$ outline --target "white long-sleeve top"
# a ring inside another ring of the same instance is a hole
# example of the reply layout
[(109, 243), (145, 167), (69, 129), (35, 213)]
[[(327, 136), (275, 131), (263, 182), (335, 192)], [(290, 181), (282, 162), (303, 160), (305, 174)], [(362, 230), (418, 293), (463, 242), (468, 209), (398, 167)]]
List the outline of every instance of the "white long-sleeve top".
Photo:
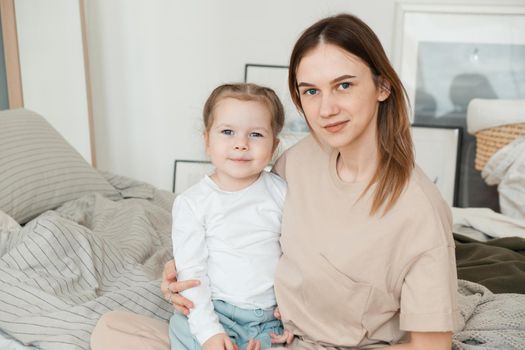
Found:
[(282, 213), (287, 183), (275, 174), (263, 171), (260, 177), (247, 188), (234, 192), (223, 191), (207, 176), (177, 197), (173, 207), (173, 220), (172, 239), (179, 280), (196, 279), (201, 281), (200, 286), (181, 292), (184, 296), (193, 301), (194, 306), (188, 317), (190, 329), (201, 345), (212, 336), (224, 331), (213, 308), (212, 300), (222, 300), (241, 308), (254, 309), (265, 309), (275, 306), (276, 302), (273, 287), (274, 275), (281, 252), (279, 241)]

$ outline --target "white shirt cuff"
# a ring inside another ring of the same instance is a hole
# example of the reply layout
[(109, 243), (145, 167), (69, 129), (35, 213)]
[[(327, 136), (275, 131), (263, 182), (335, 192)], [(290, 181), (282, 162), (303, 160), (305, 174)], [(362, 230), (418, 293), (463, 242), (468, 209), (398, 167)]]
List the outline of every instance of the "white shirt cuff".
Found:
[(205, 342), (210, 338), (215, 335), (221, 333), (226, 333), (222, 325), (218, 324), (208, 324), (208, 325), (200, 327), (201, 328), (195, 335), (197, 339), (197, 340), (201, 346), (202, 347)]

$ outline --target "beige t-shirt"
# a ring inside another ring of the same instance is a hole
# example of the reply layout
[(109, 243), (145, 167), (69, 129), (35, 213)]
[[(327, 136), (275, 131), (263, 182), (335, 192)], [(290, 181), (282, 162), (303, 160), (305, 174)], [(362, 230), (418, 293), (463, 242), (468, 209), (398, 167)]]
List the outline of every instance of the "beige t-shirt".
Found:
[(311, 136), (284, 153), (277, 163), (274, 170), (288, 182), (288, 191), (284, 209), (281, 242), (283, 254), (276, 273), (275, 287), (278, 304), (282, 312), (284, 325), (299, 336), (291, 348), (346, 347), (367, 346), (398, 342), (406, 331), (452, 331), (457, 315), (456, 293), (457, 280), (452, 232), (451, 211), (432, 182), (416, 166), (407, 187), (393, 207), (382, 217), (382, 211), (371, 217), (369, 213), (375, 186), (359, 199), (367, 183), (343, 183), (336, 173), (337, 151), (321, 148)]

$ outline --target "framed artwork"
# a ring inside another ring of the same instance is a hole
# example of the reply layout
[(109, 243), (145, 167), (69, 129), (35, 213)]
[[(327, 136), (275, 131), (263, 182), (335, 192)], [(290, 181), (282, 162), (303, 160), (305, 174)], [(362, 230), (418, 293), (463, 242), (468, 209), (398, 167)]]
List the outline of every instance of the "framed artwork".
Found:
[[(456, 127), (466, 130), (466, 113), (468, 104), (473, 98), (496, 99), (525, 99), (525, 23), (525, 6), (497, 5), (418, 4), (399, 2), (397, 6), (394, 54), (394, 63), (408, 93), (413, 109), (412, 122), (419, 125), (434, 125)], [(475, 140), (473, 136), (465, 133), (462, 138), (460, 177), (459, 206), (481, 206), (490, 207), (497, 210), (497, 191), (485, 184), (478, 171), (474, 169)]]
[(444, 125), (464, 123), (467, 104), (473, 97), (482, 98), (517, 99), (525, 97), (525, 31), (525, 6), (507, 6), (443, 5), (398, 3), (397, 14), (395, 64), (404, 83), (414, 108), (414, 122), (418, 123), (431, 120)]
[(285, 150), (307, 135), (309, 130), (303, 116), (299, 113), (292, 100), (288, 88), (288, 67), (275, 65), (245, 64), (245, 82), (253, 83), (271, 88), (276, 92), (282, 103), (285, 111), (285, 124), (280, 136), (280, 141), (278, 153), (280, 154)]
[(430, 179), (434, 182), (449, 205), (453, 206), (457, 206), (459, 166), (461, 142), (462, 133), (460, 128), (450, 127), (439, 127), (412, 125), (412, 135), (415, 151), (415, 157), (416, 163)]
[(174, 164), (174, 168), (173, 183), (172, 191), (177, 195), (181, 193), (187, 189), (195, 184), (202, 179), (204, 175), (210, 174), (213, 170), (213, 166), (210, 161), (198, 160), (175, 160)]

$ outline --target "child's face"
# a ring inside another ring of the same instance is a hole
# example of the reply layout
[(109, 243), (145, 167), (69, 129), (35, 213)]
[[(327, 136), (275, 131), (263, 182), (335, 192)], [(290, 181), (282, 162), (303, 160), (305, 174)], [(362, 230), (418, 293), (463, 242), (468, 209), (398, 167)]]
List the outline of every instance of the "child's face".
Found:
[(211, 126), (205, 134), (206, 150), (216, 170), (212, 177), (221, 189), (233, 191), (241, 189), (253, 183), (271, 160), (276, 144), (271, 125), (271, 113), (264, 103), (257, 101), (244, 101), (233, 98), (224, 98), (218, 102), (213, 111), (213, 121)]

